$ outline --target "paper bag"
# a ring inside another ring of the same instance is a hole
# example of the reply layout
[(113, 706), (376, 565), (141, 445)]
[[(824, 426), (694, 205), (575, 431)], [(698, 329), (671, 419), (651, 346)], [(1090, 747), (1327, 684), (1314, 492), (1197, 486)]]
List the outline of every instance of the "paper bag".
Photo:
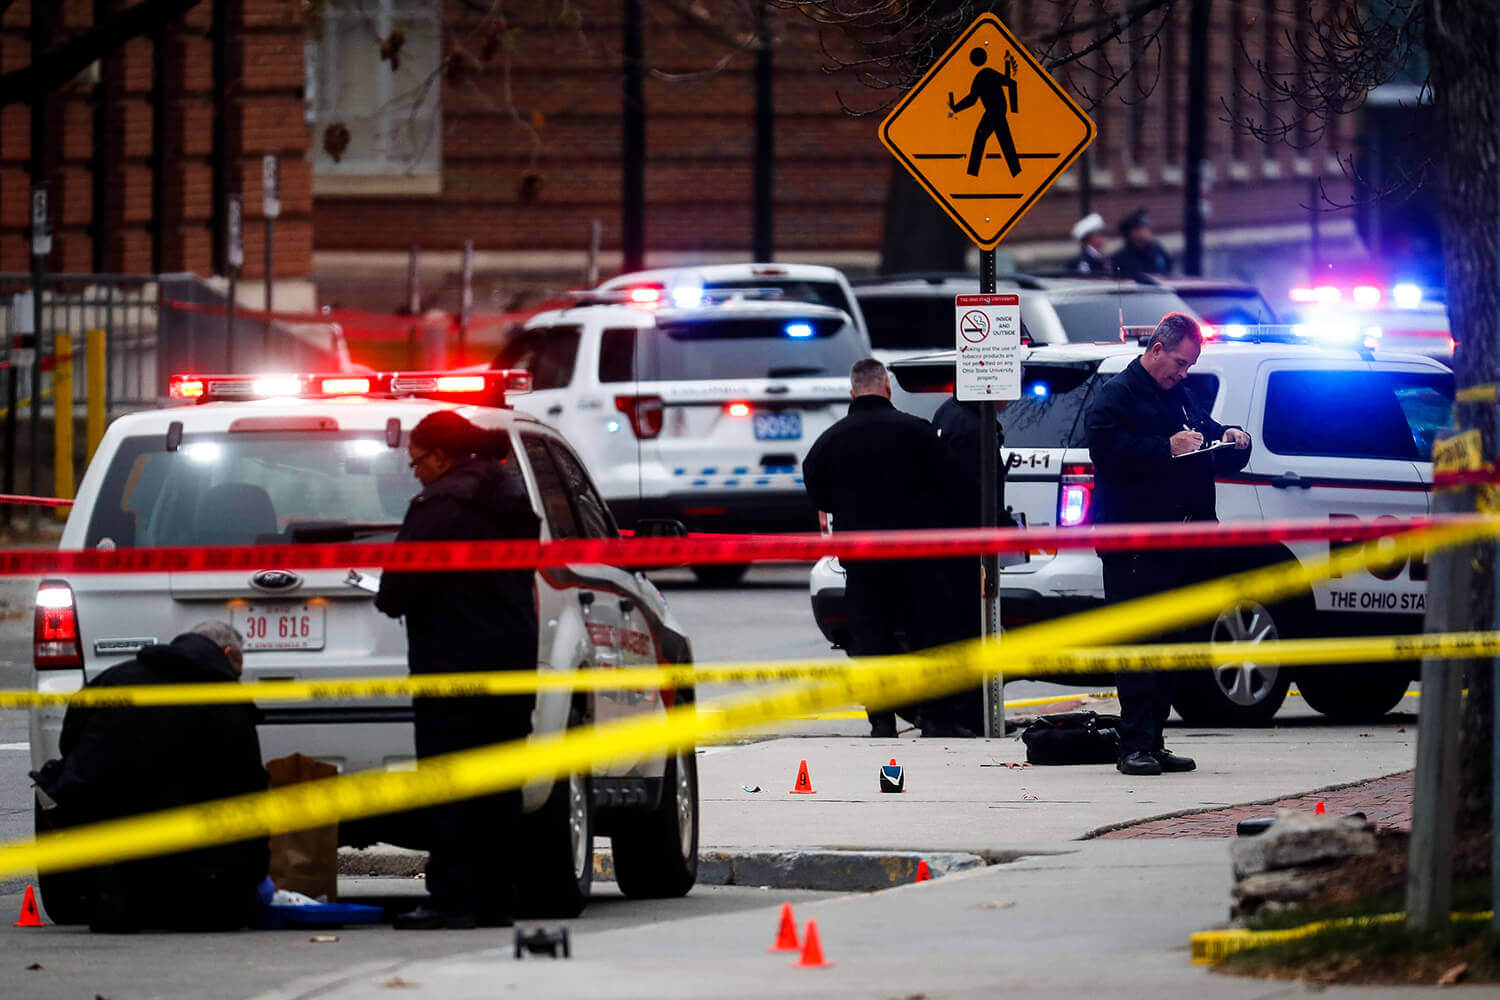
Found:
[[(270, 865), (269, 874), (278, 889), (297, 892), (313, 898), (324, 897), (330, 902), (337, 900), (337, 866), (338, 826), (334, 825), (301, 830), (269, 837)], [(266, 765), (272, 788), (335, 776), (339, 770), (333, 765), (297, 753), (269, 761)]]

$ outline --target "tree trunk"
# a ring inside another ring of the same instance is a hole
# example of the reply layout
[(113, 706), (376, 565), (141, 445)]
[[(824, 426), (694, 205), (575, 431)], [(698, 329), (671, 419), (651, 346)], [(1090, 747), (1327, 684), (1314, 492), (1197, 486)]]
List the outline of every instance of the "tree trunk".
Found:
[[(1454, 362), (1459, 387), (1497, 382), (1497, 340), (1500, 336), (1500, 274), (1497, 266), (1500, 161), (1495, 96), (1500, 90), (1500, 68), (1497, 64), (1497, 33), (1500, 29), (1500, 15), (1495, 4), (1428, 0), (1426, 25), (1439, 142), (1434, 164), (1438, 182), (1448, 311), (1454, 338), (1460, 343)], [(1490, 752), (1493, 726), (1490, 661), (1469, 662), (1461, 745), (1460, 824), (1485, 829), (1490, 817)], [(1479, 565), (1471, 595), (1436, 595), (1470, 602), (1468, 628), (1489, 628), (1493, 617), (1494, 544), (1482, 544), (1474, 551)], [(1459, 426), (1481, 428), (1487, 456), (1497, 455), (1495, 405), (1458, 407)]]
[(966, 259), (971, 243), (957, 224), (950, 219), (933, 198), (900, 164), (893, 164), (887, 202), (880, 274), (919, 272), (963, 272), (966, 268)]

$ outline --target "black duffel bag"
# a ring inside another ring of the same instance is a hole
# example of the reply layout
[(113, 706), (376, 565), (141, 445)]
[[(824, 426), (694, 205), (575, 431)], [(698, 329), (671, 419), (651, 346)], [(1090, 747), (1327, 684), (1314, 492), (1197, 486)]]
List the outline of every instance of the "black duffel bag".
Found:
[(1110, 715), (1101, 715), (1091, 711), (1080, 711), (1043, 716), (1028, 725), (1021, 735), (1027, 749), (1028, 763), (1040, 765), (1113, 764), (1118, 760), (1120, 717)]

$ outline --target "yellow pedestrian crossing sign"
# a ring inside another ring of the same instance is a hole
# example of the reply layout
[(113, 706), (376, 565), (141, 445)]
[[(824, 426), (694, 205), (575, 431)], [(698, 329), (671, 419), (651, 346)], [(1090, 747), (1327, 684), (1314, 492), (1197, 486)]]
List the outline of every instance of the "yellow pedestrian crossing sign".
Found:
[(992, 13), (979, 16), (918, 83), (902, 99), (880, 127), (880, 140), (982, 249), (991, 250), (1058, 177), (1080, 156), (1096, 134), (1094, 123)]

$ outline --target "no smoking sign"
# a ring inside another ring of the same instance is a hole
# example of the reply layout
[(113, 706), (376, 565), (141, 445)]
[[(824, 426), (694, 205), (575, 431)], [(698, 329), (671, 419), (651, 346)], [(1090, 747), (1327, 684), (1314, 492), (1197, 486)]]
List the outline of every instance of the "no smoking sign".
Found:
[(1013, 293), (987, 295), (960, 295), (955, 298), (956, 395), (960, 401), (1015, 400), (1020, 398), (1021, 378), (1021, 325), (1019, 297)]

